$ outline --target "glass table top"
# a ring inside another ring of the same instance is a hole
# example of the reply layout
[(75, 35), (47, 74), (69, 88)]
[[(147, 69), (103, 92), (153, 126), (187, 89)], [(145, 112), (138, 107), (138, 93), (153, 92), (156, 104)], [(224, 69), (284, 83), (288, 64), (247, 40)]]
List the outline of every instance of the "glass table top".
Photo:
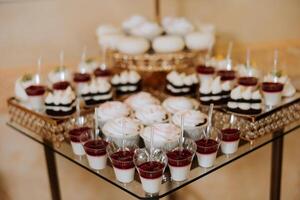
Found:
[[(300, 120), (299, 120), (286, 126), (282, 129), (276, 132), (270, 133), (258, 138), (251, 143), (241, 140), (238, 150), (236, 153), (229, 155), (224, 155), (219, 152), (217, 158), (213, 167), (207, 168), (198, 167), (197, 158), (194, 158), (191, 171), (188, 180), (181, 182), (170, 181), (170, 173), (166, 170), (164, 178), (159, 195), (154, 198), (161, 198), (166, 196), (193, 182), (198, 180), (207, 175), (217, 170), (246, 155), (279, 138), (291, 132), (292, 132), (300, 127)], [(110, 162), (108, 162), (108, 166), (104, 169), (99, 171), (95, 171), (89, 167), (87, 160), (85, 156), (80, 157), (73, 154), (70, 143), (65, 142), (58, 148), (53, 146), (49, 143), (43, 140), (42, 137), (33, 132), (30, 131), (17, 124), (8, 121), (8, 125), (26, 136), (39, 143), (43, 145), (47, 146), (56, 153), (87, 170), (105, 181), (106, 181), (137, 198), (142, 199), (149, 199), (154, 197), (148, 196), (143, 190), (137, 173), (136, 172), (134, 181), (128, 184), (124, 184), (117, 181), (115, 177), (113, 169), (110, 165)]]

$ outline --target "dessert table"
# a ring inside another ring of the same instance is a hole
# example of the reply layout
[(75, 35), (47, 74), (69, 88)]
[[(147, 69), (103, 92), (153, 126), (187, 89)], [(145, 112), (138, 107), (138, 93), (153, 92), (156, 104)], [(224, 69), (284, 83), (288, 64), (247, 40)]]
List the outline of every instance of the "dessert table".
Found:
[(24, 128), (16, 123), (11, 121), (7, 122), (7, 125), (14, 129), (21, 134), (38, 143), (43, 146), (47, 165), (49, 181), (52, 195), (52, 199), (58, 200), (61, 199), (59, 181), (57, 174), (56, 160), (54, 156), (58, 155), (70, 161), (74, 164), (80, 166), (82, 170), (86, 170), (104, 181), (106, 181), (114, 186), (138, 199), (158, 199), (170, 195), (176, 191), (198, 180), (239, 159), (257, 150), (266, 145), (272, 145), (271, 166), (270, 199), (275, 200), (280, 199), (281, 178), (283, 146), (284, 136), (290, 133), (295, 133), (300, 126), (300, 120), (298, 120), (281, 128), (281, 129), (258, 138), (252, 142), (241, 141), (237, 152), (233, 154), (227, 155), (222, 154), (218, 155), (217, 159), (214, 166), (209, 168), (201, 168), (197, 166), (195, 159), (192, 168), (189, 179), (182, 182), (175, 182), (170, 180), (169, 172), (165, 172), (165, 177), (158, 196), (147, 196), (143, 190), (140, 182), (138, 176), (136, 176), (134, 181), (128, 184), (122, 184), (115, 179), (114, 173), (112, 167), (107, 167), (103, 170), (95, 171), (89, 168), (88, 163), (85, 157), (80, 157), (73, 154), (70, 143), (63, 142), (60, 147), (53, 146), (52, 143), (45, 140), (40, 136), (35, 133)]

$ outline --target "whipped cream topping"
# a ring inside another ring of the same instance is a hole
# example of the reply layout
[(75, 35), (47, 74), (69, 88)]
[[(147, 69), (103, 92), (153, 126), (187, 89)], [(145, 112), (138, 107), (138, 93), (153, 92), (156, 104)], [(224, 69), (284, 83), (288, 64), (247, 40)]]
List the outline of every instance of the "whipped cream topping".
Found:
[(52, 103), (56, 105), (63, 104), (68, 104), (74, 101), (76, 97), (75, 93), (72, 90), (70, 86), (65, 90), (58, 90), (52, 93), (48, 93), (48, 94), (45, 100), (45, 103), (50, 104)]
[(130, 107), (126, 104), (119, 101), (110, 101), (102, 104), (97, 108), (97, 116), (99, 120), (104, 121), (105, 121), (121, 117), (126, 117), (130, 115), (131, 111)]
[(252, 90), (254, 89), (250, 87), (238, 86), (232, 90), (230, 95), (231, 99), (238, 100), (238, 99), (251, 100), (249, 99), (257, 100), (261, 99), (261, 95), (259, 90)]
[(148, 21), (147, 20), (145, 17), (138, 15), (134, 15), (132, 16), (123, 22), (122, 25), (123, 28), (126, 32), (130, 32), (130, 30)]
[(187, 110), (196, 109), (198, 105), (196, 105), (194, 101), (192, 99), (185, 97), (170, 97), (166, 99), (165, 99), (162, 105), (168, 112), (173, 114), (179, 111)]
[(172, 118), (172, 122), (176, 125), (180, 127), (181, 125), (181, 117), (183, 117), (184, 127), (195, 127), (199, 125), (204, 123), (207, 119), (207, 115), (206, 115), (199, 111), (195, 110), (186, 110), (184, 111), (180, 111), (175, 113)]
[(132, 35), (146, 38), (151, 40), (155, 37), (161, 34), (163, 31), (159, 24), (158, 24), (154, 22), (145, 22), (131, 29), (130, 32)]
[(205, 94), (211, 94), (209, 93), (216, 94), (221, 93), (223, 91), (230, 91), (232, 88), (232, 83), (229, 81), (221, 81), (221, 77), (219, 76), (218, 76), (212, 80), (210, 79), (205, 80), (207, 81), (202, 81), (200, 85), (200, 90), (199, 88), (200, 93)]
[(145, 92), (139, 92), (139, 93), (132, 95), (125, 100), (125, 103), (129, 105), (133, 110), (137, 110), (141, 108), (146, 106), (147, 105), (156, 105), (160, 104), (160, 101), (149, 93)]
[(282, 95), (285, 97), (289, 97), (293, 96), (296, 92), (296, 90), (291, 81), (288, 77), (289, 76), (281, 76), (279, 77), (271, 74), (267, 74), (269, 75), (264, 76), (263, 80), (265, 81), (263, 82), (278, 82), (284, 84), (284, 89), (283, 87)]
[(153, 104), (151, 105), (147, 105), (137, 110), (135, 113), (136, 118), (146, 125), (150, 125), (154, 123), (159, 123), (164, 122), (168, 120), (168, 114), (167, 112), (162, 106)]
[(162, 20), (162, 24), (166, 32), (171, 35), (179, 35), (183, 36), (189, 33), (194, 31), (195, 27), (194, 26), (190, 21), (185, 18), (182, 17), (178, 18), (167, 17)]
[(184, 73), (178, 73), (177, 71), (173, 71), (169, 73), (168, 72), (166, 79), (174, 85), (177, 86), (190, 86), (198, 83), (198, 81), (197, 77), (195, 73), (193, 74), (187, 75)]
[(134, 84), (138, 83), (141, 79), (141, 77), (136, 71), (132, 70), (128, 71), (126, 70), (124, 71), (123, 71), (119, 74), (117, 74), (113, 76), (111, 81), (113, 85), (123, 84), (127, 84), (129, 83)]
[(58, 68), (53, 71), (52, 71), (48, 74), (48, 78), (51, 84), (52, 82), (52, 84), (60, 81), (70, 81), (71, 79), (71, 75), (68, 69), (64, 67), (61, 70), (58, 66)]
[(94, 93), (92, 94), (99, 93), (105, 93), (111, 90), (111, 86), (109, 82), (107, 80), (101, 79), (95, 79), (97, 80), (92, 80), (89, 84), (85, 84), (83, 87), (81, 92), (80, 93), (84, 95), (85, 94)]
[(139, 135), (143, 128), (143, 127), (139, 122), (138, 120), (133, 119), (126, 117), (120, 117), (108, 121), (105, 124), (102, 129), (103, 133), (107, 136), (112, 136), (122, 138), (124, 133), (125, 137), (129, 137)]
[[(153, 125), (153, 139), (154, 143), (165, 143), (175, 141), (179, 139), (181, 130), (176, 125), (169, 123), (158, 123)], [(151, 137), (151, 127), (146, 127), (142, 133), (141, 132), (141, 136), (143, 137), (143, 139), (149, 142)]]

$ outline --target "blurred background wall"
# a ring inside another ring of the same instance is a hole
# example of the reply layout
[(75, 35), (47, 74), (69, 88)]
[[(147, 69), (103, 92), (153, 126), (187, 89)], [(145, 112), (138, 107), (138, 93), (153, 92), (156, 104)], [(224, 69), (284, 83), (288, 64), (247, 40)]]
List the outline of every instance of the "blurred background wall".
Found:
[[(95, 30), (99, 24), (106, 23), (120, 24), (122, 20), (133, 14), (142, 14), (150, 18), (154, 15), (153, 0), (28, 0), (0, 0), (0, 94), (1, 98), (0, 113), (1, 130), (0, 139), (0, 199), (28, 199), (32, 200), (45, 199), (50, 199), (49, 188), (42, 147), (5, 126), (7, 118), (5, 99), (13, 94), (13, 85), (16, 78), (26, 72), (33, 72), (37, 58), (42, 54), (46, 72), (51, 67), (59, 62), (58, 57), (60, 50), (65, 50), (65, 61), (68, 66), (74, 66), (78, 63), (83, 46), (87, 44), (89, 56), (94, 56), (98, 54), (99, 49), (96, 41)], [(233, 40), (235, 44), (234, 53), (239, 59), (243, 59), (245, 45), (253, 49), (254, 58), (260, 67), (266, 69), (270, 64), (274, 48), (280, 49), (288, 67), (287, 71), (295, 77), (300, 75), (300, 28), (299, 24), (300, 14), (300, 0), (162, 0), (162, 15), (183, 15), (194, 21), (208, 22), (216, 24), (218, 36), (217, 51), (223, 53), (229, 40)], [(228, 166), (180, 191), (177, 195), (182, 199), (268, 199), (270, 164), (270, 144), (260, 150)], [(128, 195), (105, 183), (58, 156), (58, 167), (63, 199), (131, 199)], [(282, 199), (299, 199), (300, 195), (300, 151), (297, 142), (300, 138), (300, 131), (288, 136), (285, 145)]]

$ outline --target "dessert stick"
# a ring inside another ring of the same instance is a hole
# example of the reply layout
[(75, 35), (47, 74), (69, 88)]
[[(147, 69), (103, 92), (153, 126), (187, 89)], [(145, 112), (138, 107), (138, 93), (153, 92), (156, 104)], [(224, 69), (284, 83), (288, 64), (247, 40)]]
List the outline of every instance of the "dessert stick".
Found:
[(179, 149), (181, 153), (183, 150), (183, 143), (184, 137), (183, 139), (184, 135), (184, 114), (182, 114), (181, 117), (181, 133), (179, 143)]
[(153, 156), (154, 146), (153, 141), (154, 143), (154, 128), (152, 125), (151, 127), (150, 142), (150, 161), (153, 161)]
[(125, 138), (126, 134), (125, 129), (125, 122), (124, 118), (122, 118), (121, 123), (122, 137), (122, 150), (125, 151)]
[(207, 127), (205, 132), (204, 130), (205, 135), (205, 139), (209, 139), (210, 137), (211, 128), (212, 124), (212, 117), (214, 104), (212, 103), (211, 102), (209, 109), (208, 118), (208, 122)]
[(279, 57), (278, 53), (278, 49), (275, 49), (274, 52), (273, 65), (272, 74), (273, 72), (274, 82), (278, 82), (278, 76), (277, 78), (278, 74), (278, 61)]
[(227, 61), (226, 69), (228, 70), (232, 70), (232, 64), (231, 59), (232, 53), (233, 43), (234, 42), (230, 41), (228, 47), (226, 59)]
[(97, 114), (97, 109), (96, 107), (94, 113), (94, 117), (95, 131), (94, 136), (95, 138), (93, 139), (97, 139), (98, 135), (98, 123), (97, 116), (98, 112)]
[(102, 63), (100, 65), (100, 69), (104, 71), (105, 70), (107, 70), (106, 59), (107, 48), (104, 44), (102, 47), (102, 52), (101, 50), (102, 53), (102, 57), (101, 55), (102, 59)]
[(37, 64), (37, 70), (36, 81), (35, 79), (36, 83), (36, 84), (40, 84), (41, 82), (41, 62), (42, 58), (41, 55), (38, 59)]
[(65, 79), (65, 73), (63, 73), (64, 61), (64, 52), (65, 51), (61, 50), (60, 55), (60, 67), (59, 65), (60, 69), (59, 72), (60, 70), (60, 77), (61, 81), (64, 81)]

